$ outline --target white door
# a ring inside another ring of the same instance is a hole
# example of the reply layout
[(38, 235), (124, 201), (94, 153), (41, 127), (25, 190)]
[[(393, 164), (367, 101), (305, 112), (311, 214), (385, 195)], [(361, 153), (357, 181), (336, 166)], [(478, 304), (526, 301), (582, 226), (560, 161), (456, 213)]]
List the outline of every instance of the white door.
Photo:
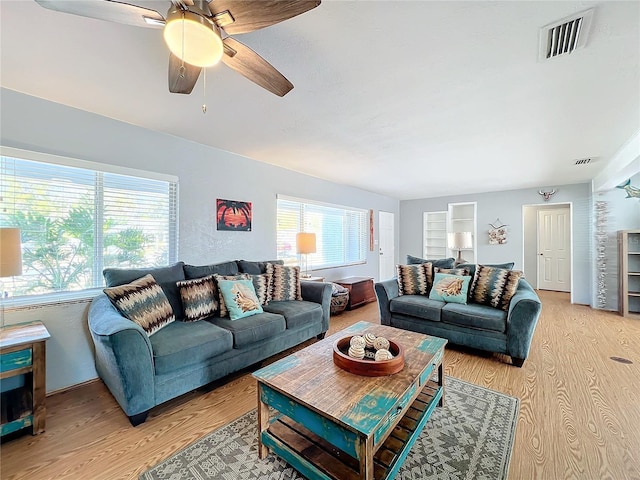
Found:
[(395, 262), (394, 233), (394, 213), (379, 211), (379, 218), (379, 281), (386, 280), (395, 277)]
[(571, 253), (570, 230), (570, 208), (560, 208), (558, 209), (539, 209), (538, 214), (538, 289), (570, 292), (571, 280), (571, 268), (570, 263)]

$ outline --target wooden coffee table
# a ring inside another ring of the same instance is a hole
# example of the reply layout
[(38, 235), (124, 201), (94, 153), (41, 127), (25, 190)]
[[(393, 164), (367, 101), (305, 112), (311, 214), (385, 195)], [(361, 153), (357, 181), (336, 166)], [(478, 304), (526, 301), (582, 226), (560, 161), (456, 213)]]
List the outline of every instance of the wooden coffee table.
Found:
[[(359, 322), (350, 327), (257, 371), (253, 374), (258, 383), (259, 458), (265, 458), (269, 448), (308, 478), (346, 480), (354, 479), (385, 480), (394, 478), (421, 430), (437, 405), (441, 406), (444, 401), (443, 353), (447, 340), (366, 322)], [(405, 348), (405, 365), (402, 371), (390, 376), (374, 377), (358, 376), (342, 370), (332, 362), (333, 345), (339, 338), (368, 332), (387, 337)], [(437, 368), (438, 372), (437, 382), (430, 379)], [(270, 416), (270, 408), (276, 412)]]

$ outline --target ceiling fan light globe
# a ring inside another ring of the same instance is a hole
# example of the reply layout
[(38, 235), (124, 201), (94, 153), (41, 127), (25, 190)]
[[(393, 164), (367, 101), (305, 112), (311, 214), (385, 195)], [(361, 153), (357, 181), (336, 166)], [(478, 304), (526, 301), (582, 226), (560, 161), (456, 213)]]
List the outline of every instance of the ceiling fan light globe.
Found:
[(164, 38), (168, 47), (173, 54), (188, 64), (200, 67), (208, 67), (216, 64), (221, 60), (224, 50), (222, 40), (218, 32), (214, 31), (214, 26), (202, 16), (192, 12), (175, 11), (169, 14), (164, 30)]

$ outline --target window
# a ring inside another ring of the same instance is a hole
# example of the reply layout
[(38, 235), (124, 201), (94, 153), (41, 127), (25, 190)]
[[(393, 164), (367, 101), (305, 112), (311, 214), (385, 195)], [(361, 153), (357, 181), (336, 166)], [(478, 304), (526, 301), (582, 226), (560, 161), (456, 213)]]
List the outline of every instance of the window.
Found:
[(296, 233), (304, 231), (316, 234), (316, 246), (317, 252), (308, 256), (309, 269), (317, 269), (350, 265), (366, 262), (367, 242), (366, 211), (334, 205), (325, 204), (281, 196), (277, 197), (277, 258), (284, 260), (286, 264), (298, 264), (298, 259), (296, 251)]
[(7, 283), (14, 296), (83, 290), (104, 285), (102, 271), (106, 267), (135, 267), (168, 265), (177, 259), (177, 178), (159, 175), (3, 147), (0, 159), (0, 226), (20, 227), (23, 257), (23, 274)]

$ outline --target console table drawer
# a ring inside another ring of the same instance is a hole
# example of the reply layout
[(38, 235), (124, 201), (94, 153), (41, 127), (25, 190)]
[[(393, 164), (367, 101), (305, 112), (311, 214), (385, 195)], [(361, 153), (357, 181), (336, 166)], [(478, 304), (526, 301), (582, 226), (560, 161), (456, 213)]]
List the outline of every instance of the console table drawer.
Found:
[(0, 373), (7, 372), (22, 368), (31, 366), (33, 361), (31, 348), (29, 348), (0, 355)]

